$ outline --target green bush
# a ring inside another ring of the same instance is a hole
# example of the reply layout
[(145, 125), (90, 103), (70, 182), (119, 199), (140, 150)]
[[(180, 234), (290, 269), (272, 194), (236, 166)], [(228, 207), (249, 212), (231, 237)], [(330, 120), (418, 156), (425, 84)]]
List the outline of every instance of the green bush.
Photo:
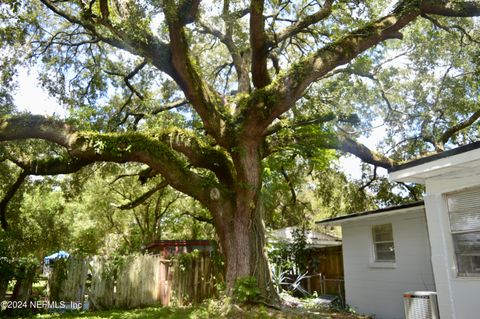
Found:
[(237, 279), (234, 290), (234, 298), (238, 301), (244, 303), (252, 303), (257, 300), (260, 295), (260, 290), (258, 286), (256, 278), (252, 276), (244, 277)]

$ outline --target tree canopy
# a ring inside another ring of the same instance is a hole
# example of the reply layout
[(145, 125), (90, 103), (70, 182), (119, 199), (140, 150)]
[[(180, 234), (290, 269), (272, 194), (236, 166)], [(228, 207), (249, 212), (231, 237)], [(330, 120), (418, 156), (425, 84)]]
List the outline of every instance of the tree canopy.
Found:
[[(164, 183), (198, 201), (209, 213), (225, 258), (227, 287), (231, 293), (237, 278), (253, 276), (267, 301), (276, 299), (263, 248), (265, 212), (262, 193), (267, 166), (286, 177), (286, 168), (275, 164), (274, 158), (320, 166), (336, 155), (332, 150), (350, 153), (375, 166), (388, 168), (403, 160), (467, 142), (478, 137), (479, 95), (478, 20), (470, 18), (480, 15), (480, 4), (476, 1), (401, 0), (396, 2), (344, 0), (307, 1), (231, 0), (203, 2), (199, 0), (40, 0), (36, 1), (8, 0), (0, 4), (2, 51), (2, 72), (0, 134), (2, 161), (16, 166), (17, 180), (6, 187), (0, 209), (2, 227), (7, 228), (9, 219), (6, 214), (8, 203), (27, 176), (67, 174), (98, 162), (138, 163), (138, 173), (146, 179), (161, 178)], [(67, 119), (15, 113), (10, 93), (16, 68), (19, 64), (39, 68), (41, 84), (70, 111)], [(358, 142), (358, 137), (365, 134), (379, 117), (389, 132), (379, 150), (372, 150)]]

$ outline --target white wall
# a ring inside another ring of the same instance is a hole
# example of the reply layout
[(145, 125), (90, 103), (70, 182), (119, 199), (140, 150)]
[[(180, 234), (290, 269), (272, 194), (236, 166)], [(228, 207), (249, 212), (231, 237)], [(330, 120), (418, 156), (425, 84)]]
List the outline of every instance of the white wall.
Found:
[[(345, 221), (342, 225), (346, 299), (347, 304), (356, 309), (361, 313), (375, 314), (377, 319), (391, 319), (404, 318), (403, 301), (403, 293), (407, 291), (435, 291), (435, 287), (430, 259), (430, 250), (424, 208), (420, 207), (407, 211), (400, 211), (394, 214), (380, 215), (375, 215), (358, 220)], [(373, 263), (373, 253), (371, 225), (392, 223), (396, 260), (395, 264), (388, 264), (389, 268), (381, 267), (381, 263)]]
[(480, 185), (480, 174), (478, 168), (470, 170), (468, 174), (460, 173), (461, 174), (439, 176), (426, 180), (426, 187), (427, 193), (425, 200), (430, 237), (432, 245), (432, 264), (435, 276), (440, 313), (441, 319), (461, 319), (480, 318), (480, 277), (474, 278), (467, 278), (457, 277), (453, 245), (448, 216), (448, 210), (445, 198), (445, 193), (456, 191)]

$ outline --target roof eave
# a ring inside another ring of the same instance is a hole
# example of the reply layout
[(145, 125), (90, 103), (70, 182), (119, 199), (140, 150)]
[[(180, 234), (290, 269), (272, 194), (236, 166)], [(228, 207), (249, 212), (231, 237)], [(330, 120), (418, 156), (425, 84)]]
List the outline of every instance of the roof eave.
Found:
[(339, 226), (347, 222), (356, 221), (364, 219), (393, 215), (399, 213), (405, 213), (411, 211), (418, 210), (424, 208), (424, 201), (419, 201), (402, 205), (385, 208), (372, 211), (369, 211), (340, 216), (315, 222), (317, 224), (327, 225), (332, 226)]
[(422, 184), (425, 184), (426, 180), (433, 177), (447, 174), (462, 170), (468, 170), (475, 166), (478, 166), (480, 159), (480, 141), (431, 156), (412, 161), (404, 164), (393, 167), (389, 169), (389, 179), (393, 181), (410, 182)]

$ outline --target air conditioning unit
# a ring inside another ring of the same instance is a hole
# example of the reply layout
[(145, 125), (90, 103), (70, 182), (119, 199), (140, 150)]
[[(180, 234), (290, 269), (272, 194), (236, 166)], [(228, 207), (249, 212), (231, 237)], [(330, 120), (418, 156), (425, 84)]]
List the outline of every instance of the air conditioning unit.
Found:
[(436, 292), (424, 291), (410, 291), (403, 294), (404, 299), (405, 319), (439, 319), (438, 305)]

